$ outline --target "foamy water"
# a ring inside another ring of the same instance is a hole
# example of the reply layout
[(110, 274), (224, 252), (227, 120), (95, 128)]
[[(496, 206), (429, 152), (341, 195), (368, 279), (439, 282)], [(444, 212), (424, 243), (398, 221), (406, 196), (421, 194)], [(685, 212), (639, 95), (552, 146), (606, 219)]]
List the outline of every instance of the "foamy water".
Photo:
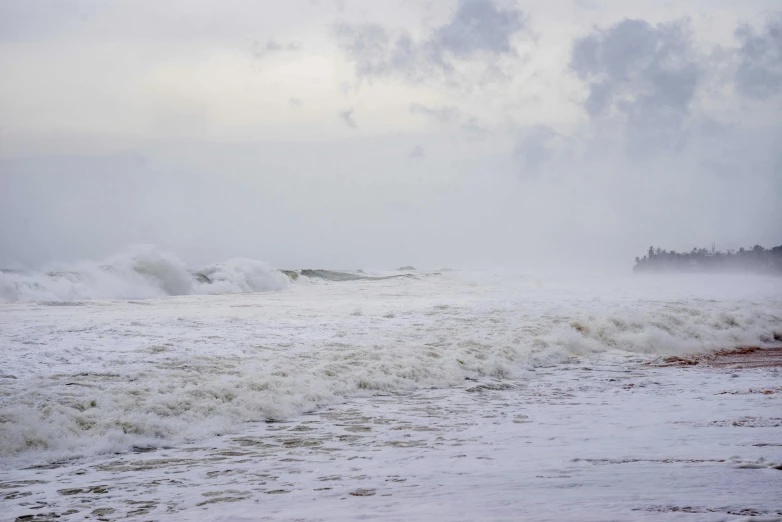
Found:
[[(501, 391), (518, 404), (530, 398), (512, 391), (535, 383), (541, 368), (572, 367), (561, 378), (578, 390), (574, 369), (600, 362), (607, 375), (664, 355), (697, 353), (738, 346), (778, 344), (782, 331), (782, 281), (760, 277), (583, 278), (504, 271), (423, 272), (404, 278), (331, 281), (302, 275), (294, 282), (266, 265), (252, 261), (230, 262), (199, 270), (209, 282), (199, 281), (186, 266), (148, 251), (141, 272), (136, 257), (127, 271), (98, 269), (141, 284), (145, 292), (113, 293), (114, 300), (73, 300), (90, 292), (41, 290), (45, 300), (0, 303), (0, 342), (4, 353), (0, 384), (0, 452), (6, 472), (68, 459), (78, 464), (103, 462), (115, 453), (132, 455), (135, 450), (178, 452), (215, 436), (243, 438), (263, 420), (294, 421), (304, 414), (321, 415), (331, 407), (346, 408), (382, 397), (386, 406), (421, 393), (423, 408), (436, 407), (427, 390), (460, 393), (470, 387)], [(480, 425), (481, 409), (467, 409), (465, 423)], [(98, 277), (89, 278), (93, 299), (112, 293), (96, 292)], [(263, 455), (283, 455), (284, 445)], [(385, 434), (381, 420), (371, 431)], [(253, 496), (238, 495), (240, 504)], [(170, 281), (182, 282), (174, 291)], [(558, 378), (549, 375), (547, 387)]]
[(0, 301), (82, 300), (123, 298), (128, 299), (143, 299), (167, 296), (199, 294), (229, 294), (247, 292), (259, 292), (284, 288), (289, 282), (288, 277), (264, 263), (256, 260), (238, 258), (192, 270), (174, 255), (160, 251), (154, 247), (141, 245), (133, 247), (120, 254), (100, 262), (87, 261), (53, 266), (46, 270), (0, 270)]

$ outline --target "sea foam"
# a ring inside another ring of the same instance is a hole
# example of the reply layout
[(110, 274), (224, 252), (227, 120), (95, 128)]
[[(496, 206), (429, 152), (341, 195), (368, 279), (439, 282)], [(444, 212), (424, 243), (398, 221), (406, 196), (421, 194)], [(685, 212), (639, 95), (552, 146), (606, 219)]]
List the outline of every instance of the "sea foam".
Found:
[[(418, 278), (401, 278), (289, 285), (284, 292), (180, 296), (163, 299), (96, 301), (43, 301), (0, 304), (0, 339), (4, 360), (0, 384), (0, 457), (38, 460), (127, 450), (135, 446), (166, 446), (215, 434), (241, 431), (245, 423), (285, 418), (364, 395), (409, 393), (417, 390), (535, 379), (535, 369), (577, 359), (587, 365), (592, 357), (640, 360), (744, 346), (778, 344), (782, 331), (782, 300), (778, 278), (744, 278), (740, 280), (692, 279), (555, 280), (528, 274), (465, 272)], [(150, 289), (148, 296), (193, 292), (202, 284), (221, 293), (276, 287), (277, 271), (249, 270), (246, 262), (215, 265), (203, 274), (209, 283), (192, 283), (187, 268), (161, 256), (146, 262), (140, 274), (137, 262), (128, 262), (130, 276)]]
[(54, 267), (44, 271), (10, 270), (0, 271), (0, 301), (24, 301), (41, 300), (58, 301), (119, 298), (140, 299), (182, 295), (256, 292), (282, 289), (289, 283), (288, 277), (260, 261), (239, 258), (193, 270), (175, 256), (150, 246), (135, 246), (102, 262), (85, 261)]

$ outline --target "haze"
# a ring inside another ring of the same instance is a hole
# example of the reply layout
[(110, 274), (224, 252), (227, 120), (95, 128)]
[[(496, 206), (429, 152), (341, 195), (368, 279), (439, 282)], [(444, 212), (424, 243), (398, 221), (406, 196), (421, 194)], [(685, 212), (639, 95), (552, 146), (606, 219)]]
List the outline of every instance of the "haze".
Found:
[(278, 267), (359, 267), (514, 265), (533, 263), (603, 264), (631, 269), (633, 259), (652, 245), (681, 250), (715, 244), (721, 249), (782, 243), (782, 18), (777, 1), (557, 1), (467, 0), (432, 2), (335, 0), (273, 1), (0, 0), (0, 266), (40, 266), (59, 261), (105, 257), (136, 243), (154, 244), (195, 265), (241, 256), (268, 261)]

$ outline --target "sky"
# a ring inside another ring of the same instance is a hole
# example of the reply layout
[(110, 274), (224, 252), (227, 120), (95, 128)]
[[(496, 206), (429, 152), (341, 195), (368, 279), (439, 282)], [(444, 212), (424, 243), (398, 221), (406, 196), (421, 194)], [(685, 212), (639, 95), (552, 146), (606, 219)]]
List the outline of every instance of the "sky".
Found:
[(651, 245), (684, 251), (715, 244), (721, 249), (782, 244), (782, 7), (777, 0), (636, 0), (559, 0), (548, 2), (517, 0), (289, 0), (169, 0), (0, 0), (0, 263), (9, 266), (42, 266), (60, 261), (107, 257), (133, 244), (154, 244), (195, 266), (239, 256), (260, 259), (281, 267), (380, 268), (411, 264), (424, 267), (559, 264), (629, 267)]

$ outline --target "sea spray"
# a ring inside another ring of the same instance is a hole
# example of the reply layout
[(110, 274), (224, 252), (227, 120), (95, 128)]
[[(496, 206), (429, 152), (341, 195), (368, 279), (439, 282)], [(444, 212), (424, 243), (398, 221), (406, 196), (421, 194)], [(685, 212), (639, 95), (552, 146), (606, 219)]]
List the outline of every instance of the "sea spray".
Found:
[(238, 258), (193, 270), (175, 256), (159, 250), (152, 246), (135, 246), (102, 262), (85, 261), (52, 267), (44, 271), (7, 270), (0, 272), (0, 301), (27, 301), (38, 300), (61, 301), (97, 299), (140, 299), (182, 295), (207, 294), (220, 294), (277, 290), (285, 287), (290, 281), (288, 277), (260, 261)]
[[(601, 358), (636, 360), (713, 351), (747, 345), (774, 345), (782, 332), (781, 280), (773, 278), (744, 278), (719, 285), (717, 278), (641, 280), (581, 280), (475, 272), (423, 277), (291, 285), (284, 293), (249, 293), (208, 296), (191, 295), (141, 301), (66, 301), (4, 303), (0, 307), (0, 345), (4, 346), (0, 406), (0, 455), (7, 458), (49, 459), (98, 452), (124, 451), (135, 446), (170, 445), (215, 434), (240, 431), (247, 422), (286, 418), (359, 396), (408, 393), (419, 390), (534, 379), (538, 367)], [(231, 292), (266, 285), (265, 270), (254, 271), (243, 261), (216, 265), (203, 273), (208, 288), (225, 283)], [(162, 256), (148, 260), (143, 278), (172, 278), (170, 265), (190, 272)]]

